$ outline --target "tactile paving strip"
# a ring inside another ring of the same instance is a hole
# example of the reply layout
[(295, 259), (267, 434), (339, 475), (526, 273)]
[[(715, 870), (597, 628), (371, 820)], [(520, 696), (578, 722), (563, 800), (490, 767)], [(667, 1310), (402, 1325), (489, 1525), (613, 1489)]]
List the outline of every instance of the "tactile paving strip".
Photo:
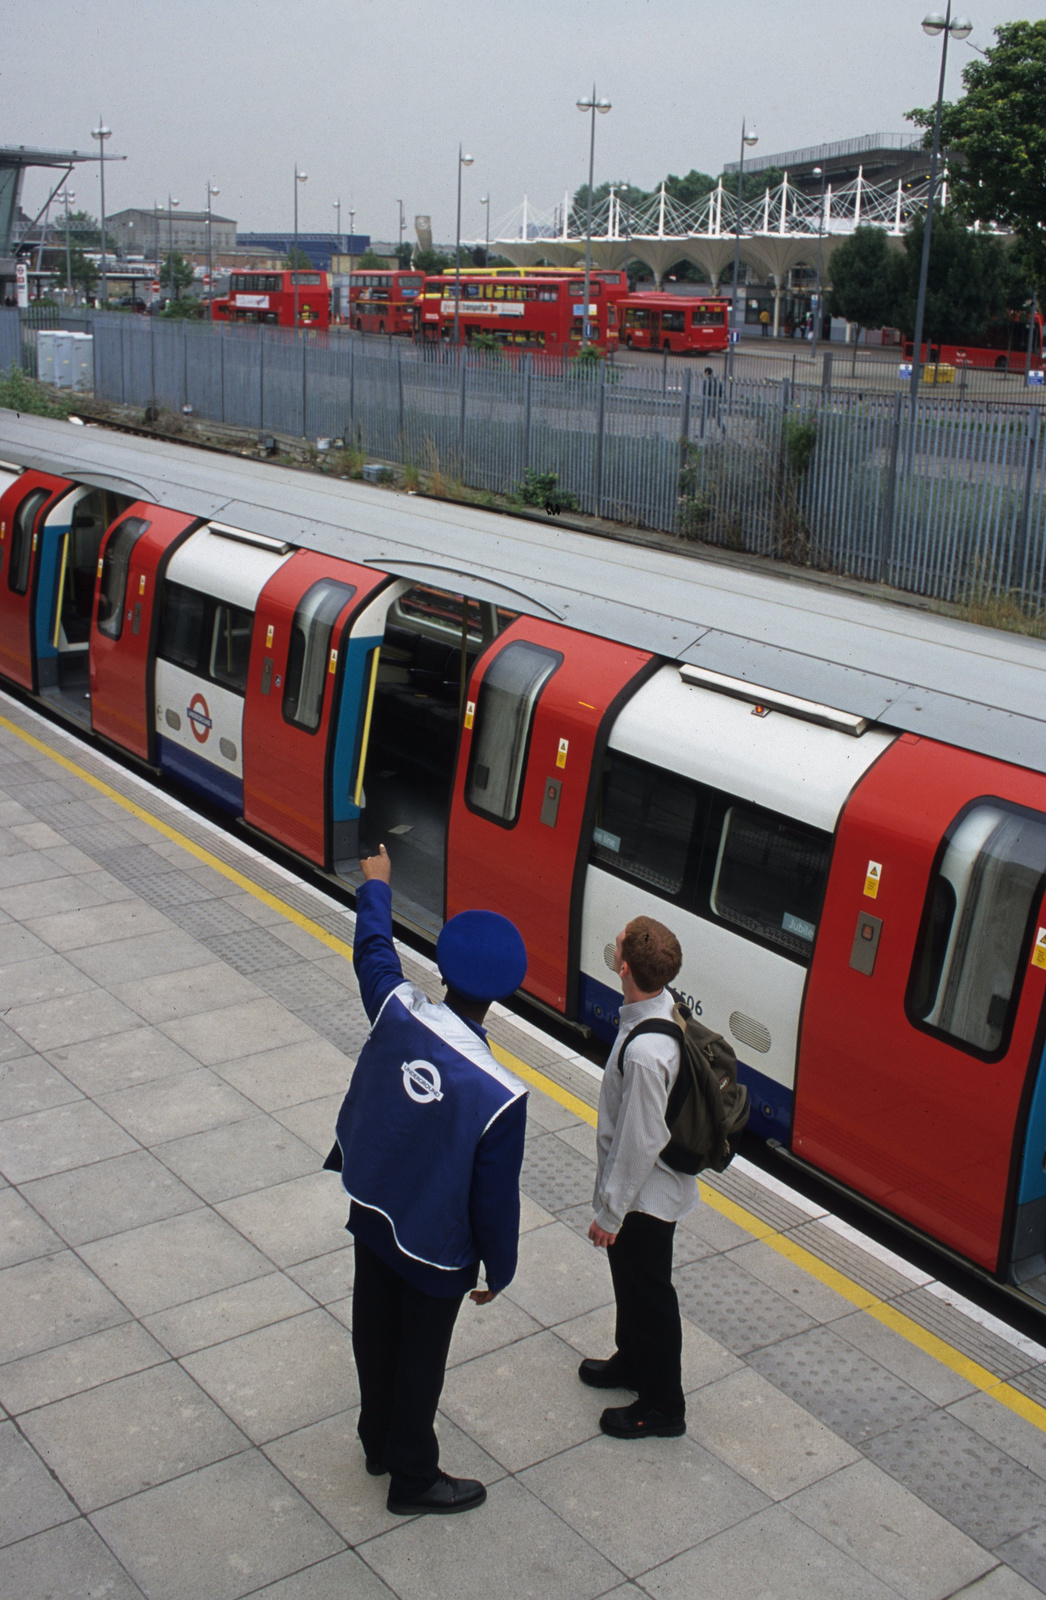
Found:
[(550, 1132), (527, 1141), (521, 1178), (521, 1187), (534, 1201), (548, 1211), (556, 1213), (571, 1207), (591, 1202), (594, 1176), (592, 1162)]
[(848, 1441), (857, 1445), (881, 1432), (904, 1424), (933, 1410), (931, 1402), (827, 1327), (820, 1327), (749, 1354), (750, 1364)]
[(735, 1354), (747, 1356), (750, 1352), (813, 1327), (814, 1320), (798, 1307), (724, 1256), (711, 1256), (687, 1263), (677, 1269), (674, 1278), (680, 1305), (688, 1318), (710, 1333)]

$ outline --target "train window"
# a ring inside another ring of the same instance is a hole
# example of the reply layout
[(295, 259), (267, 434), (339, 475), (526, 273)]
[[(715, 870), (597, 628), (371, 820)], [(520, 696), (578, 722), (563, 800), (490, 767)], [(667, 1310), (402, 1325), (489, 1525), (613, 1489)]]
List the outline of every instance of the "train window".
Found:
[(699, 803), (699, 790), (696, 784), (666, 771), (611, 752), (605, 766), (601, 799), (592, 841), (592, 859), (597, 864), (613, 868), (662, 894), (675, 897), (681, 890)]
[(738, 802), (728, 806), (724, 815), (710, 897), (711, 911), (725, 922), (790, 953), (808, 958), (812, 951), (827, 878), (831, 837), (826, 833)]
[(167, 581), (164, 590), (158, 653), (165, 660), (190, 672), (199, 673), (203, 640), (204, 622), (208, 604), (206, 596), (183, 585)]
[(530, 730), (541, 689), (563, 661), (563, 655), (522, 640), (508, 644), (489, 665), (479, 689), (466, 785), (466, 802), (471, 810), (511, 828), (518, 819)]
[(224, 602), (215, 604), (211, 636), (209, 675), (216, 683), (241, 694), (245, 692), (248, 674), (253, 620), (253, 612)]
[(1046, 873), (1046, 817), (994, 800), (980, 800), (960, 815), (947, 836), (930, 884), (906, 999), (909, 1016), (918, 1025), (984, 1058), (997, 1058), (1006, 1048), (1020, 992), (1020, 980)]
[(427, 586), (416, 586), (403, 593), (395, 603), (393, 610), (402, 619), (413, 619), (428, 625), (427, 632), (452, 634), (458, 640), (462, 630), (462, 607), (466, 604), (466, 629), (469, 640), (474, 643), (481, 642), (483, 635), (483, 618), (480, 602), (470, 598), (465, 602), (462, 595)]
[(21, 502), (14, 515), (11, 531), (8, 577), (9, 589), (20, 595), (26, 594), (29, 582), (33, 533), (37, 517), (48, 498), (48, 490), (37, 489), (26, 496)]
[(120, 639), (122, 630), (130, 556), (134, 546), (150, 525), (146, 519), (129, 517), (119, 524), (110, 535), (103, 559), (97, 616), (98, 631), (109, 638)]
[(356, 592), (355, 586), (324, 578), (312, 585), (301, 599), (293, 619), (282, 706), (284, 719), (310, 732), (317, 731), (321, 720), (325, 685), (328, 671), (332, 630), (338, 615)]

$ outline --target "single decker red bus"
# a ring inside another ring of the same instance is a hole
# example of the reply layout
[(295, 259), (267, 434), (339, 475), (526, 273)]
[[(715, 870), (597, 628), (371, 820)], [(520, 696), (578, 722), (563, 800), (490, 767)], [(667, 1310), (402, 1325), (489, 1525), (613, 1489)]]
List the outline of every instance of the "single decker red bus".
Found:
[[(1028, 358), (1028, 321), (1014, 315), (988, 325), (976, 340), (961, 345), (937, 340), (924, 341), (922, 345), (922, 360), (924, 365), (939, 363), (960, 368), (992, 369), (1002, 371), (1023, 372)], [(1043, 365), (1042, 341), (1044, 316), (1036, 310), (1032, 327), (1031, 370), (1040, 370)], [(904, 343), (905, 359), (912, 360), (914, 341), (907, 338)]]
[(729, 301), (725, 299), (688, 297), (663, 292), (647, 291), (628, 295), (619, 302), (618, 309), (620, 341), (629, 349), (658, 350), (676, 353), (708, 353), (726, 351), (729, 341)]
[(212, 301), (212, 319), (217, 321), (294, 327), (297, 308), (297, 326), (324, 330), (330, 327), (332, 282), (330, 273), (316, 270), (267, 270), (261, 271), (233, 272), (230, 276), (229, 295)]

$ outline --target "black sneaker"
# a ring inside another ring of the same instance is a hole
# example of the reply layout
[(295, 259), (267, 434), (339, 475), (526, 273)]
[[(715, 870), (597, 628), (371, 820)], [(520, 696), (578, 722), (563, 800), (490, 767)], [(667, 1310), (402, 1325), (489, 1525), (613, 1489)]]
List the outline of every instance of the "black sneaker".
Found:
[(394, 1514), (408, 1516), (423, 1514), (450, 1514), (467, 1511), (482, 1504), (486, 1498), (487, 1490), (478, 1480), (458, 1479), (441, 1472), (436, 1482), (420, 1495), (406, 1500), (396, 1498), (391, 1490), (387, 1502), (387, 1510)]
[(631, 1439), (646, 1437), (678, 1437), (686, 1432), (685, 1414), (673, 1417), (651, 1407), (642, 1405), (638, 1400), (629, 1406), (604, 1410), (600, 1420), (600, 1427), (603, 1432), (616, 1438)]
[(386, 1474), (387, 1470), (381, 1462), (370, 1457), (365, 1457), (365, 1465), (367, 1473), (372, 1476), (382, 1476)]
[(620, 1388), (635, 1391), (636, 1387), (619, 1356), (616, 1355), (608, 1359), (586, 1358), (581, 1361), (578, 1371), (578, 1375), (581, 1381), (588, 1386), (601, 1389)]

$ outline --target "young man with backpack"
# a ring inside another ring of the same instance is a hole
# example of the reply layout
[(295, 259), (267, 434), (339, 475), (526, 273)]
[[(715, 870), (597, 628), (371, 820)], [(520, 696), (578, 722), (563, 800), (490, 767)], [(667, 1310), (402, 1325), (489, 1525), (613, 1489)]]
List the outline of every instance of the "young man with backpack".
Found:
[[(585, 1358), (578, 1375), (590, 1387), (632, 1389), (638, 1397), (631, 1405), (607, 1408), (600, 1417), (601, 1430), (615, 1437), (679, 1436), (685, 1432), (685, 1402), (681, 1381), (682, 1330), (677, 1298), (671, 1279), (675, 1225), (698, 1203), (696, 1177), (672, 1169), (661, 1157), (669, 1143), (668, 1106), (683, 1060), (683, 1033), (676, 1023), (673, 997), (668, 988), (683, 960), (679, 943), (668, 927), (643, 915), (632, 920), (616, 939), (614, 964), (623, 992), (619, 1029), (604, 1072), (598, 1113), (595, 1215), (588, 1234), (595, 1246), (607, 1249), (616, 1302), (616, 1350), (608, 1360)], [(652, 1024), (633, 1039), (628, 1038), (640, 1024)]]

